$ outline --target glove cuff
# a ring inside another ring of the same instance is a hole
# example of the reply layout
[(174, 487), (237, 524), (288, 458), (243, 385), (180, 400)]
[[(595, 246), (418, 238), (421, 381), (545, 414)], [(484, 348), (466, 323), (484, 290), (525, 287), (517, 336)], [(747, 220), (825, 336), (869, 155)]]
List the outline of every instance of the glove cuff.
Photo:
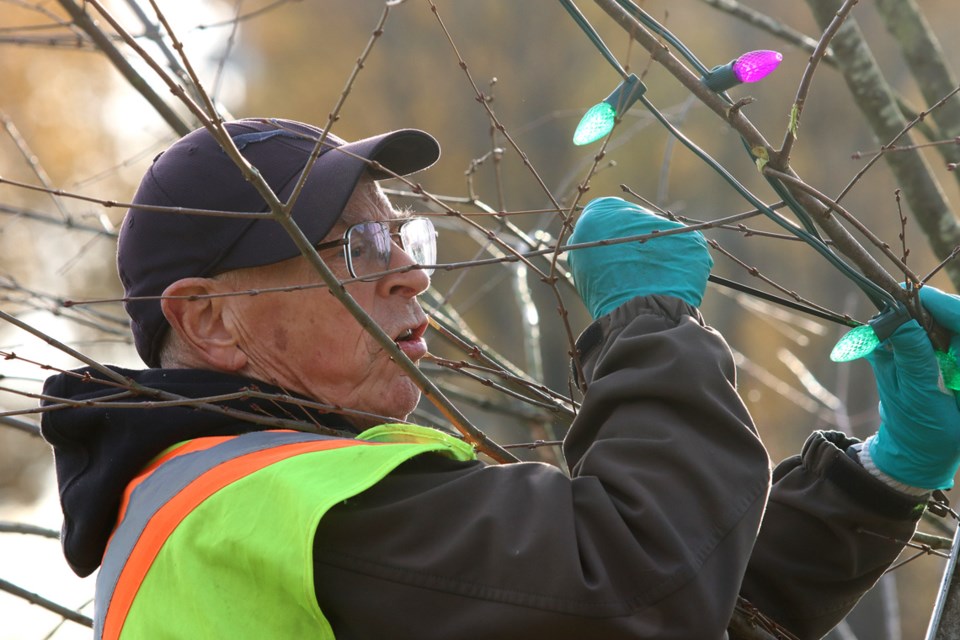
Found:
[[(944, 449), (944, 445), (937, 451), (929, 451), (917, 446), (909, 448), (893, 437), (882, 422), (878, 432), (872, 436), (864, 450), (869, 450), (868, 455), (879, 471), (908, 486), (927, 488), (928, 491), (936, 489), (946, 490), (952, 488), (954, 477), (960, 464), (960, 459), (946, 459), (940, 454)], [(885, 419), (881, 404), (881, 420)]]
[(870, 444), (876, 437), (871, 435), (866, 441), (852, 445), (850, 448), (857, 453), (857, 458), (862, 466), (873, 476), (888, 486), (902, 493), (913, 496), (923, 496), (929, 493), (929, 489), (913, 486), (899, 481), (885, 473), (876, 466), (870, 453)]

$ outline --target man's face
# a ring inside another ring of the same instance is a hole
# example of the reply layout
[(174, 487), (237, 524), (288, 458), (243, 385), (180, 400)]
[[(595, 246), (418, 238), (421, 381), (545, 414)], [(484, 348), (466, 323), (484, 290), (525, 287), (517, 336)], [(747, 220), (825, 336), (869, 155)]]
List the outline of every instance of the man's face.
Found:
[[(231, 298), (232, 317), (241, 339), (239, 346), (247, 356), (247, 365), (239, 372), (326, 403), (390, 418), (404, 419), (418, 405), (420, 390), (374, 339), (325, 287), (300, 291)], [(384, 330), (415, 363), (426, 354), (426, 344), (422, 337), (427, 326), (426, 317), (416, 297), (429, 286), (429, 278), (421, 269), (387, 275), (376, 281), (348, 283), (345, 288), (370, 317)], [(321, 280), (305, 258), (299, 257), (266, 267), (234, 272), (234, 287), (239, 290), (317, 282)], [(342, 219), (352, 224), (366, 220), (391, 219), (397, 215), (384, 197), (369, 180), (361, 182), (345, 209)], [(321, 251), (322, 258), (340, 279), (349, 278), (341, 247)], [(392, 246), (390, 269), (413, 264), (413, 260), (396, 244)], [(359, 427), (378, 425), (382, 419), (347, 416)], [(340, 239), (346, 224), (335, 227), (325, 240)]]

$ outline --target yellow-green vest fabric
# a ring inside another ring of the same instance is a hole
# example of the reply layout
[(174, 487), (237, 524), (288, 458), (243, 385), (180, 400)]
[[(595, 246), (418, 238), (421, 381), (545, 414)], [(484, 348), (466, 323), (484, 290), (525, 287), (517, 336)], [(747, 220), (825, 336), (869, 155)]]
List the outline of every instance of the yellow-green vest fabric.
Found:
[(163, 462), (132, 490), (129, 506), (108, 547), (98, 580), (95, 613), (95, 638), (334, 638), (330, 625), (317, 604), (314, 590), (313, 539), (321, 518), (334, 505), (369, 489), (403, 462), (421, 453), (436, 452), (464, 461), (475, 458), (470, 446), (434, 429), (404, 425), (381, 425), (363, 433), (354, 441), (293, 432), (258, 432), (219, 440), (214, 446)]

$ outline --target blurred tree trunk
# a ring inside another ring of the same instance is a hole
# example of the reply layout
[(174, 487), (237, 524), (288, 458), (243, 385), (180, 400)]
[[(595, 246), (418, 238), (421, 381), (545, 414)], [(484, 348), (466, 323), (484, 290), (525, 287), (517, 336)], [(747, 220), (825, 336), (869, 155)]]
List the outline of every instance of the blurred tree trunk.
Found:
[[(928, 106), (934, 104), (956, 89), (958, 85), (957, 77), (946, 63), (941, 45), (924, 15), (913, 0), (877, 0), (876, 6), (886, 25), (887, 29), (898, 42), (906, 62)], [(940, 140), (960, 137), (960, 94), (954, 94), (931, 115), (937, 126)], [(960, 144), (938, 145), (938, 150), (947, 162), (960, 162)], [(956, 178), (960, 183), (960, 172), (954, 172)]]
[[(887, 144), (902, 132), (907, 123), (896, 103), (895, 98), (855, 20), (850, 17), (842, 26), (831, 43), (840, 70), (858, 107), (880, 143)], [(891, 169), (914, 216), (927, 238), (935, 256), (941, 260), (945, 259), (960, 242), (960, 229), (955, 216), (927, 161), (919, 150), (906, 150), (885, 154), (885, 159)], [(841, 0), (806, 0), (821, 28), (825, 28), (841, 6)], [(904, 29), (909, 35), (905, 39), (913, 43), (910, 51), (917, 51), (915, 43), (936, 40), (921, 20), (913, 20), (911, 29)], [(946, 270), (955, 287), (960, 289), (960, 265), (954, 261), (947, 265)], [(914, 143), (908, 132), (897, 143), (901, 147)], [(937, 57), (937, 49), (924, 49), (922, 55), (928, 58)], [(903, 0), (891, 0), (889, 4), (907, 5)], [(946, 68), (941, 55), (939, 66)], [(942, 92), (936, 99), (942, 98), (948, 92)], [(924, 68), (933, 68), (928, 62)]]

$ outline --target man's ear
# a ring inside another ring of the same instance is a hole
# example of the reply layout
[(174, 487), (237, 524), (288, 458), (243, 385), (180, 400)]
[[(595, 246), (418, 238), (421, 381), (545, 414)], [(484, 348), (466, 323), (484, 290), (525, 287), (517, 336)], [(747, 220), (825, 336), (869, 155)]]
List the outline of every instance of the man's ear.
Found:
[(232, 329), (232, 324), (226, 321), (225, 312), (231, 297), (209, 297), (211, 294), (224, 293), (228, 289), (216, 280), (205, 278), (186, 278), (174, 282), (165, 289), (161, 301), (161, 307), (166, 320), (195, 358), (212, 369), (230, 372), (238, 371), (246, 365), (247, 356), (238, 346), (237, 337)]

